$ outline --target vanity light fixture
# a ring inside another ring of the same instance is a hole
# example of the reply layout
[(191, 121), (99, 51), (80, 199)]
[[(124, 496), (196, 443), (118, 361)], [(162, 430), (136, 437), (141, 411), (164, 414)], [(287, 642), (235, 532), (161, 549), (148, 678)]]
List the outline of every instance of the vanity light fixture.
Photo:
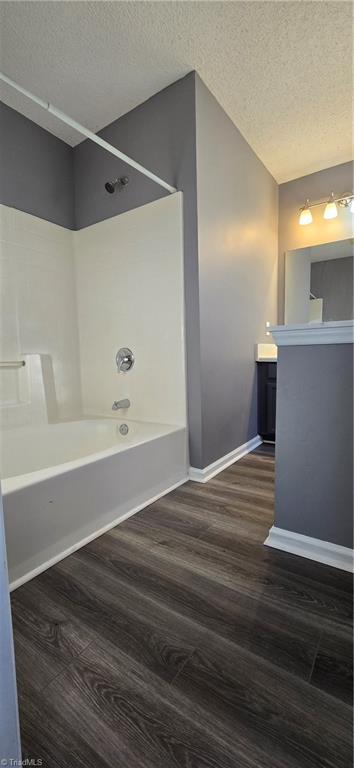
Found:
[(338, 206), (341, 208), (348, 208), (350, 212), (354, 214), (354, 193), (349, 193), (336, 198), (333, 192), (332, 192), (329, 199), (311, 203), (309, 199), (307, 199), (304, 205), (300, 209), (299, 224), (304, 225), (311, 224), (313, 220), (311, 209), (320, 206), (325, 206), (323, 217), (326, 220), (330, 220), (336, 218), (338, 215)]
[(309, 205), (309, 199), (307, 199), (305, 204), (300, 210), (299, 224), (302, 225), (306, 225), (312, 223), (313, 219), (311, 211)]
[(324, 219), (328, 220), (336, 218), (338, 214), (338, 211), (333, 191), (330, 197), (325, 208), (323, 216)]

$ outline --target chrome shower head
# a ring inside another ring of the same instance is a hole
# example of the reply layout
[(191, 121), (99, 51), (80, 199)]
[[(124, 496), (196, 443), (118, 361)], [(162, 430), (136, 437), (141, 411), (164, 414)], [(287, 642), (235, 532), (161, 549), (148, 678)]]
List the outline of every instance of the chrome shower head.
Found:
[(113, 181), (108, 181), (105, 183), (105, 187), (106, 191), (110, 194), (113, 194), (116, 190), (117, 188), (120, 189), (128, 184), (130, 178), (126, 177), (121, 177), (119, 178), (118, 178)]
[(105, 184), (105, 188), (108, 193), (113, 194), (115, 190), (116, 182), (111, 182), (107, 181)]

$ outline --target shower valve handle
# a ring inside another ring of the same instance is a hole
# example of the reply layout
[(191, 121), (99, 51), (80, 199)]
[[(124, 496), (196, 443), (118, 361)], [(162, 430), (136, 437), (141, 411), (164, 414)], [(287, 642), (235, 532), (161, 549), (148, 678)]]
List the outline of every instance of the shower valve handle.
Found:
[(122, 348), (117, 352), (116, 359), (116, 364), (119, 372), (124, 373), (129, 371), (133, 367), (134, 363), (134, 356), (132, 351), (128, 348)]

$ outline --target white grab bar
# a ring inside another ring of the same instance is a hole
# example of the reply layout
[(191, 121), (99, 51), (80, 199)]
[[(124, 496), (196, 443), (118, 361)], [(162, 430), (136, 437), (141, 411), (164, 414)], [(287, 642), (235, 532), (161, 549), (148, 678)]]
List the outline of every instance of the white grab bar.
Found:
[(17, 361), (0, 361), (0, 368), (20, 368), (26, 365), (26, 362), (23, 360), (19, 360)]

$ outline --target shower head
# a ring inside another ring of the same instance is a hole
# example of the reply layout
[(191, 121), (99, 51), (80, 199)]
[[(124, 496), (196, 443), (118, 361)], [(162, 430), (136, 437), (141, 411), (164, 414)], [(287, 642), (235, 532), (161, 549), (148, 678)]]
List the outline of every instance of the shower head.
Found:
[(107, 181), (105, 184), (105, 188), (108, 193), (113, 194), (115, 190), (116, 182), (111, 182)]
[(118, 178), (113, 181), (108, 181), (105, 183), (105, 187), (106, 191), (110, 194), (113, 194), (116, 190), (117, 188), (120, 189), (128, 184), (130, 178), (126, 177), (121, 177), (119, 178)]

